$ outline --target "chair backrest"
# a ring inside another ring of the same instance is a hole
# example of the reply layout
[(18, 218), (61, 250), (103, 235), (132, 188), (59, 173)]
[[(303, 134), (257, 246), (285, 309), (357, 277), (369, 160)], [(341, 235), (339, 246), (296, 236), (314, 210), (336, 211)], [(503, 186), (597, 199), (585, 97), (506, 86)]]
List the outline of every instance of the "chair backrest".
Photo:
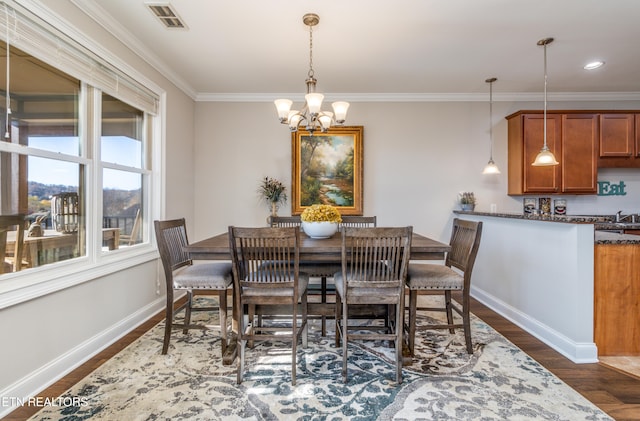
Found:
[(162, 221), (155, 220), (154, 224), (156, 239), (166, 278), (168, 290), (173, 288), (173, 271), (181, 267), (192, 264), (189, 254), (184, 250), (184, 246), (188, 245), (188, 241), (186, 229), (186, 223), (184, 218)]
[(465, 289), (468, 288), (471, 275), (479, 247), (482, 230), (482, 222), (478, 222), (463, 220), (456, 218), (453, 221), (452, 232), (450, 242), (451, 249), (448, 253), (445, 262), (447, 266), (456, 268), (464, 272), (465, 284)]
[(355, 216), (347, 215), (341, 217), (342, 221), (339, 225), (339, 228), (344, 227), (377, 227), (377, 216)]
[(139, 242), (141, 223), (141, 209), (138, 209), (136, 213), (136, 214), (131, 232), (128, 245), (130, 246), (138, 243)]
[[(16, 272), (22, 269), (22, 262), (24, 239), (24, 232), (25, 216), (22, 214), (14, 214), (12, 215), (0, 215), (0, 273)], [(10, 231), (15, 231), (15, 239), (10, 246), (8, 243)], [(12, 261), (7, 263), (7, 257), (12, 254)], [(8, 253), (12, 248), (12, 252)]]
[(357, 287), (391, 287), (404, 285), (409, 261), (412, 232), (412, 227), (359, 228), (344, 227), (342, 231), (342, 262), (345, 284), (348, 288)]
[(270, 216), (270, 227), (300, 227), (301, 223), (301, 218), (299, 214), (295, 216)]
[(246, 228), (229, 226), (229, 239), (232, 258), (232, 267), (235, 285), (241, 293), (243, 287), (278, 287), (297, 288), (299, 271), (299, 254), (300, 230), (295, 227), (268, 227)]

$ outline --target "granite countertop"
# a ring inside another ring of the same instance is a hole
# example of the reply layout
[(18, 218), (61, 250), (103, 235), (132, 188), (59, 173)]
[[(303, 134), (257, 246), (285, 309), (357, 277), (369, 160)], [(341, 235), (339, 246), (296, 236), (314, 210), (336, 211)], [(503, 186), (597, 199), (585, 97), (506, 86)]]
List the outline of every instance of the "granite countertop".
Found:
[(603, 231), (595, 231), (595, 244), (640, 244), (640, 235), (628, 234), (623, 234), (615, 232)]
[[(611, 221), (613, 217), (610, 215), (540, 215), (517, 213), (496, 213), (455, 210), (454, 213), (458, 214), (462, 214), (486, 216), (505, 218), (520, 219), (546, 221), (550, 222), (569, 223), (602, 224), (613, 225)], [(622, 229), (620, 228), (610, 228), (613, 229)], [(640, 228), (640, 224), (637, 224)]]
[(496, 213), (469, 211), (454, 210), (454, 213), (462, 215), (474, 215), (516, 219), (533, 220), (562, 223), (583, 224), (593, 224), (595, 232), (594, 237), (595, 244), (640, 244), (640, 235), (628, 234), (624, 234), (619, 231), (627, 229), (640, 229), (640, 223), (619, 223), (613, 222), (614, 217), (610, 215), (537, 215), (517, 213)]

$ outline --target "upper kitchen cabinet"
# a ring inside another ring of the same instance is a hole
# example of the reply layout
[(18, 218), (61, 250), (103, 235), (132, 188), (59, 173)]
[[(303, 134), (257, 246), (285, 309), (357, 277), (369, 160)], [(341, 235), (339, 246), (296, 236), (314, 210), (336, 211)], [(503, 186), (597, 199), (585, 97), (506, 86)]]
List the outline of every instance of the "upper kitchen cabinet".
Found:
[(640, 167), (640, 114), (626, 112), (624, 113), (608, 113), (600, 115), (600, 129), (599, 152), (598, 167), (627, 167), (636, 168)]
[(537, 194), (596, 194), (597, 186), (598, 114), (586, 114), (560, 111), (547, 112), (547, 145), (559, 161), (561, 165), (540, 167), (531, 165), (543, 145), (544, 116), (542, 111), (520, 111), (507, 117), (508, 123), (508, 195)]

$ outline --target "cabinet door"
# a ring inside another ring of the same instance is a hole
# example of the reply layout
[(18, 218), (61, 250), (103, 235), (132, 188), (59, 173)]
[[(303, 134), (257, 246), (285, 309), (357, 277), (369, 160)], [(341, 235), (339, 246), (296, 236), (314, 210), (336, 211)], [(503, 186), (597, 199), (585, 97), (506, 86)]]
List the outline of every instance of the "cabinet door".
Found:
[[(561, 184), (560, 175), (561, 165), (540, 167), (531, 165), (537, 155), (543, 146), (544, 114), (528, 114), (523, 116), (524, 164), (524, 168), (523, 193), (560, 193), (560, 188)], [(554, 154), (557, 159), (561, 158), (561, 115), (547, 115), (547, 145)]]
[(640, 114), (636, 114), (635, 117), (635, 157), (640, 157)]
[(599, 120), (597, 114), (564, 114), (562, 118), (562, 153), (559, 159), (562, 167), (562, 193), (582, 193), (593, 194), (597, 193), (597, 157), (596, 153), (598, 144), (598, 124)]
[(600, 114), (600, 141), (599, 143), (600, 157), (631, 157), (634, 153), (634, 114)]

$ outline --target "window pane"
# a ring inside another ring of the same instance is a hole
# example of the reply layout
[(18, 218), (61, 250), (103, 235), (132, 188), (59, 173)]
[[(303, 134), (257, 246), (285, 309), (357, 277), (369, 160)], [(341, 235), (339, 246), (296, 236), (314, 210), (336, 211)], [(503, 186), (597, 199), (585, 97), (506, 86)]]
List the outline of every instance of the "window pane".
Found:
[(142, 168), (142, 154), (143, 112), (120, 101), (108, 95), (102, 94), (102, 126), (101, 149), (101, 161), (106, 162), (129, 166), (136, 168)]
[[(56, 152), (60, 152), (77, 156), (80, 152), (80, 143), (78, 137), (78, 108), (80, 81), (58, 70), (12, 46), (10, 58), (10, 80), (9, 93), (11, 113), (7, 116), (6, 103), (7, 95), (3, 85), (0, 95), (0, 116), (3, 141), (22, 144)], [(6, 81), (6, 43), (0, 40), (0, 81)], [(7, 117), (9, 121), (10, 130), (7, 130)]]
[[(86, 251), (84, 238), (85, 228), (85, 219), (81, 215), (83, 193), (80, 189), (83, 169), (81, 164), (3, 152), (0, 156), (0, 168), (3, 190), (7, 194), (3, 204), (2, 215), (21, 213), (25, 215), (25, 232), (23, 254), (18, 270), (25, 270), (85, 255)], [(14, 228), (7, 236), (8, 262), (15, 258), (16, 233)]]
[(110, 236), (118, 228), (119, 239), (113, 239), (111, 243), (103, 238), (103, 251), (136, 244), (142, 242), (142, 217), (141, 213), (142, 195), (142, 174), (110, 169), (103, 169), (103, 237)]

